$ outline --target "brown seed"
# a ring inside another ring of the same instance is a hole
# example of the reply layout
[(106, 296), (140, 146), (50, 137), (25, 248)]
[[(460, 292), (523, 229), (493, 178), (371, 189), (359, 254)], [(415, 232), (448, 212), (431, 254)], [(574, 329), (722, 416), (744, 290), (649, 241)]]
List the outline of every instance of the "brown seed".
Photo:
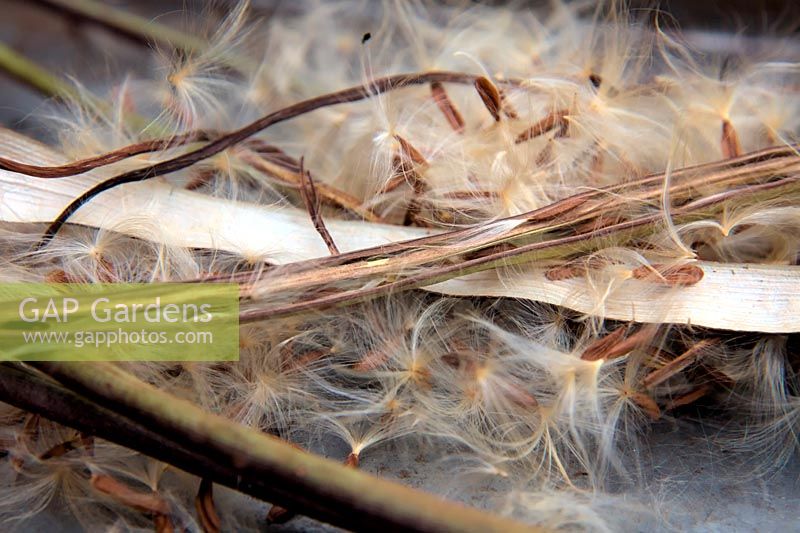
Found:
[(597, 340), (586, 348), (581, 355), (581, 359), (589, 361), (606, 360), (624, 355), (642, 346), (649, 344), (655, 336), (658, 331), (658, 325), (649, 324), (627, 337), (627, 327), (621, 326), (604, 337)]
[(107, 475), (101, 474), (93, 474), (90, 479), (90, 483), (93, 488), (98, 491), (109, 496), (122, 504), (146, 513), (168, 516), (170, 512), (169, 503), (156, 492), (143, 492), (137, 491), (125, 484)]
[(625, 338), (625, 334), (627, 330), (627, 326), (621, 326), (604, 336), (597, 339), (584, 349), (581, 355), (581, 360), (594, 361), (606, 358), (606, 354), (618, 343)]
[(582, 265), (564, 265), (548, 269), (545, 273), (545, 277), (550, 281), (558, 281), (576, 278), (586, 274), (586, 268)]
[(384, 194), (393, 191), (405, 183), (413, 183), (419, 179), (411, 164), (398, 154), (393, 157), (392, 167), (393, 171), (393, 175), (386, 184), (379, 192), (379, 194)]
[(409, 160), (417, 165), (424, 166), (428, 164), (426, 158), (408, 141), (398, 134), (394, 134), (394, 137), (400, 145), (402, 154)]
[(524, 408), (532, 408), (538, 406), (538, 402), (533, 395), (519, 387), (511, 384), (507, 390), (505, 391), (510, 400), (517, 405)]
[(509, 101), (506, 92), (501, 89), (500, 88), (499, 92), (501, 100), (501, 105), (504, 115), (508, 118), (512, 120), (518, 119), (518, 114)]
[(464, 119), (453, 103), (450, 99), (443, 85), (439, 82), (433, 82), (431, 85), (431, 90), (434, 100), (442, 113), (453, 130), (459, 133), (463, 133), (465, 126)]
[(195, 507), (204, 533), (220, 533), (221, 522), (214, 503), (213, 496), (213, 484), (208, 478), (202, 478), (195, 501)]
[(664, 382), (668, 379), (697, 361), (700, 357), (706, 353), (707, 348), (718, 343), (719, 339), (703, 339), (680, 355), (663, 366), (647, 375), (642, 382), (644, 387), (651, 388)]
[(358, 468), (359, 464), (359, 455), (353, 452), (351, 452), (347, 457), (344, 462), (344, 465), (350, 467), (354, 468)]
[(693, 403), (710, 392), (711, 386), (707, 384), (704, 384), (689, 392), (675, 399), (671, 400), (665, 408), (665, 410), (670, 410)]
[(488, 190), (468, 190), (466, 191), (454, 191), (445, 193), (444, 196), (447, 198), (465, 200), (469, 200), (481, 198), (486, 199), (493, 199), (497, 197), (497, 192)]
[(277, 505), (273, 505), (268, 512), (266, 518), (267, 525), (280, 524), (284, 524), (295, 517), (297, 514), (284, 507)]
[(661, 416), (661, 411), (655, 400), (650, 396), (644, 393), (638, 392), (631, 392), (629, 395), (632, 400), (647, 413), (650, 418), (654, 421), (658, 420)]
[(531, 139), (542, 135), (558, 127), (560, 128), (559, 132), (556, 136), (565, 136), (568, 125), (566, 118), (569, 110), (561, 109), (552, 112), (518, 135), (515, 141), (516, 145), (522, 143)]
[(79, 279), (61, 269), (56, 269), (46, 274), (45, 279), (45, 283), (79, 283)]
[(156, 514), (153, 518), (154, 524), (154, 529), (155, 533), (174, 533), (174, 526), (170, 517), (167, 515)]
[(75, 449), (80, 445), (81, 441), (80, 436), (76, 436), (71, 439), (58, 444), (54, 446), (39, 456), (39, 460), (45, 460), (53, 458), (58, 458)]
[(474, 83), (476, 89), (485, 106), (495, 120), (496, 121), (500, 121), (500, 111), (502, 104), (500, 93), (496, 87), (488, 78), (482, 76), (477, 78)]
[(389, 352), (390, 348), (387, 347), (382, 349), (374, 349), (365, 353), (358, 362), (353, 365), (353, 369), (360, 372), (366, 372), (376, 370), (386, 363), (389, 359)]
[(732, 124), (728, 119), (723, 119), (722, 126), (721, 147), (724, 160), (727, 159), (738, 157), (742, 155), (742, 150), (737, 132)]
[(308, 351), (300, 355), (293, 357), (290, 363), (294, 368), (304, 368), (313, 363), (331, 354), (333, 350), (329, 348)]
[(119, 281), (112, 263), (104, 257), (101, 256), (97, 262), (96, 274), (99, 281), (103, 283), (110, 283)]
[(632, 276), (636, 279), (662, 283), (672, 286), (690, 286), (695, 284), (702, 280), (704, 276), (704, 271), (697, 265), (688, 264), (673, 266), (668, 266), (657, 264), (646, 265), (635, 268), (632, 272)]

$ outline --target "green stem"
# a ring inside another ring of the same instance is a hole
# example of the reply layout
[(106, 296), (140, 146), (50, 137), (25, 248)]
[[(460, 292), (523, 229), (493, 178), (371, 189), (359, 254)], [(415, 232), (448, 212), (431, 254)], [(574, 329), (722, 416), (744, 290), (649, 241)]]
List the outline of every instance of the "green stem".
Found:
[(202, 449), (221, 466), (236, 469), (246, 486), (252, 479), (272, 484), (275, 503), (289, 507), (300, 502), (309, 516), (323, 519), (339, 526), (361, 530), (370, 529), (414, 531), (514, 532), (536, 530), (529, 526), (436, 497), (365, 473), (297, 449), (286, 442), (204, 411), (192, 403), (150, 386), (112, 364), (49, 362), (34, 365), (76, 391), (150, 429), (164, 435), (186, 449)]

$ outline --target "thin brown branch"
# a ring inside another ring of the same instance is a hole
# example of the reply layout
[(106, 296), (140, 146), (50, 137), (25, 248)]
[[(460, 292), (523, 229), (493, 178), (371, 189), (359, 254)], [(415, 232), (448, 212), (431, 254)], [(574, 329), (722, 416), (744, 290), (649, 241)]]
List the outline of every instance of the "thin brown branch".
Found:
[(195, 142), (208, 141), (210, 137), (207, 132), (191, 132), (164, 139), (159, 139), (135, 143), (101, 155), (72, 162), (67, 164), (55, 166), (43, 166), (33, 165), (17, 162), (0, 156), (0, 169), (6, 170), (40, 178), (62, 178), (76, 175), (132, 157), (139, 155), (168, 149)]
[[(299, 171), (299, 162), (289, 156), (263, 157), (243, 151), (241, 156), (244, 161), (256, 169), (279, 180), (289, 187), (299, 190), (302, 186), (303, 180)], [(367, 221), (381, 223), (387, 223), (384, 219), (368, 208), (364, 207), (359, 199), (323, 182), (315, 182), (315, 189), (322, 201), (352, 213)]]
[(221, 136), (200, 148), (170, 159), (124, 173), (97, 184), (73, 200), (48, 227), (36, 248), (40, 248), (48, 243), (75, 211), (96, 195), (123, 184), (140, 181), (175, 172), (215, 155), (274, 125), (324, 107), (363, 100), (390, 91), (406, 87), (439, 81), (453, 83), (472, 83), (475, 79), (474, 75), (452, 72), (434, 72), (395, 75), (373, 80), (366, 85), (357, 86), (309, 99), (281, 109), (265, 116), (237, 130)]
[(339, 251), (323, 220), (320, 209), (320, 204), (311, 174), (304, 169), (304, 158), (301, 157), (300, 161), (301, 191), (304, 203), (316, 230), (325, 243), (331, 255), (339, 255)]

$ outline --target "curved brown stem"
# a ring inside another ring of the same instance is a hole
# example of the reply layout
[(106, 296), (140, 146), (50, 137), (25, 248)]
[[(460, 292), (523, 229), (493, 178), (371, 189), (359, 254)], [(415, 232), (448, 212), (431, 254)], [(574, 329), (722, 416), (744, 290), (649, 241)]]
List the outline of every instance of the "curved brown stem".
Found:
[(97, 184), (72, 201), (50, 225), (37, 245), (37, 249), (46, 245), (73, 214), (84, 204), (97, 195), (120, 185), (144, 180), (178, 171), (217, 154), (235, 145), (273, 125), (327, 106), (358, 101), (386, 92), (406, 87), (434, 82), (465, 83), (473, 83), (477, 76), (464, 73), (441, 71), (395, 75), (376, 79), (365, 85), (361, 85), (312, 98), (289, 106), (269, 114), (239, 129), (222, 136), (197, 149), (168, 160), (124, 173)]
[(150, 140), (132, 144), (107, 153), (61, 165), (53, 166), (40, 166), (23, 163), (0, 157), (0, 169), (35, 177), (49, 179), (73, 176), (138, 155), (167, 149), (199, 141), (208, 141), (212, 136), (207, 132), (198, 131), (181, 134), (171, 138)]

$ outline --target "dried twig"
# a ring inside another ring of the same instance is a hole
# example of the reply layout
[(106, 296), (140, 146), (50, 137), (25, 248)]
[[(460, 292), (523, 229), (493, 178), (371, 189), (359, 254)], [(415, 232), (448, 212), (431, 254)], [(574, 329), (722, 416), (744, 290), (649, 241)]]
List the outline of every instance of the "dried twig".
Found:
[(339, 251), (323, 220), (320, 210), (320, 204), (311, 174), (304, 169), (304, 158), (301, 157), (299, 164), (300, 168), (301, 184), (301, 192), (304, 203), (308, 211), (315, 228), (325, 243), (331, 255), (339, 255)]
[(76, 175), (138, 155), (164, 150), (194, 142), (209, 140), (209, 134), (205, 132), (191, 132), (170, 138), (145, 141), (129, 145), (101, 155), (58, 166), (43, 166), (33, 165), (17, 162), (0, 156), (0, 169), (6, 170), (40, 178), (60, 178)]
[(222, 136), (200, 148), (168, 160), (124, 173), (97, 184), (72, 201), (48, 227), (36, 248), (41, 248), (47, 244), (75, 211), (96, 195), (120, 185), (144, 180), (178, 171), (217, 154), (230, 147), (273, 125), (324, 107), (362, 100), (381, 93), (409, 86), (435, 82), (466, 83), (474, 82), (475, 76), (463, 73), (447, 72), (428, 72), (424, 73), (402, 74), (372, 80), (369, 84), (353, 87), (300, 102), (269, 114), (239, 129)]
[[(535, 229), (539, 224), (519, 224), (503, 236), (492, 235), (485, 243), (472, 242), (467, 250), (457, 248), (460, 231), (392, 246), (340, 255), (336, 264), (325, 265), (319, 259), (296, 264), (296, 275), (289, 272), (277, 284), (275, 279), (270, 280), (270, 290), (308, 291), (309, 299), (273, 308), (245, 309), (241, 314), (242, 321), (253, 321), (361, 300), (394, 291), (419, 287), (447, 279), (504, 265), (517, 264), (534, 260), (550, 260), (573, 254), (577, 251), (590, 252), (613, 236), (621, 242), (643, 235), (661, 222), (661, 214), (655, 213), (575, 235), (558, 236), (511, 248), (502, 248), (484, 256), (469, 258), (464, 257), (465, 252), (471, 254), (482, 248), (489, 248), (524, 235), (539, 235), (543, 231)], [(793, 176), (769, 182), (726, 191), (693, 201), (673, 210), (673, 220), (678, 221), (700, 214), (706, 216), (732, 199), (743, 196), (768, 198), (798, 190), (800, 177)], [(574, 220), (585, 220), (587, 207), (592, 214), (590, 195), (579, 195), (564, 202), (561, 209), (555, 209), (555, 204), (539, 212), (527, 213), (528, 221), (543, 219), (546, 214), (561, 219), (557, 227), (565, 227), (565, 212), (573, 211)], [(311, 288), (323, 281), (327, 284), (334, 280), (351, 282), (358, 285), (357, 289), (342, 289), (318, 297)], [(364, 289), (363, 282), (367, 279), (386, 279), (388, 275), (392, 279)], [(359, 258), (362, 262), (357, 268), (351, 262)], [(370, 261), (370, 255), (379, 257), (381, 261)], [(437, 242), (445, 246), (435, 247), (430, 245)], [(397, 253), (392, 261), (390, 257), (395, 249)], [(408, 271), (411, 266), (418, 267), (412, 272)], [(413, 251), (413, 244), (420, 247)]]

